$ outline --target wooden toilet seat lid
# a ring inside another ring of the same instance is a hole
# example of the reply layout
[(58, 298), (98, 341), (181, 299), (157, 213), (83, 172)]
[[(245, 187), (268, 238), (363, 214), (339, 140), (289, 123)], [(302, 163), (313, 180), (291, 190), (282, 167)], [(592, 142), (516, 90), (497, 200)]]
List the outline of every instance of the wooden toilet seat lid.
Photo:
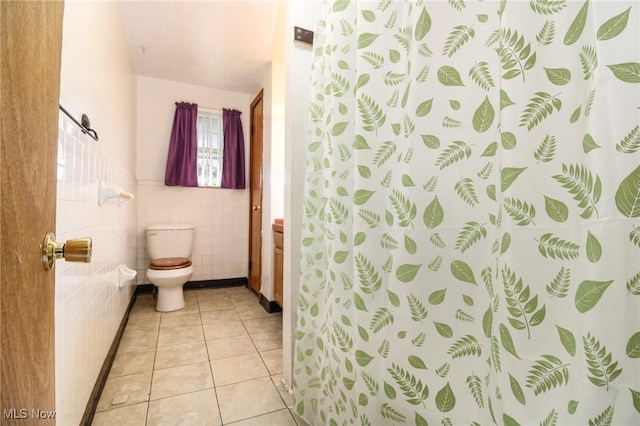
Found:
[(174, 257), (172, 258), (163, 258), (154, 260), (150, 263), (149, 268), (153, 270), (171, 270), (184, 268), (188, 267), (192, 265), (192, 263), (189, 259), (180, 257)]

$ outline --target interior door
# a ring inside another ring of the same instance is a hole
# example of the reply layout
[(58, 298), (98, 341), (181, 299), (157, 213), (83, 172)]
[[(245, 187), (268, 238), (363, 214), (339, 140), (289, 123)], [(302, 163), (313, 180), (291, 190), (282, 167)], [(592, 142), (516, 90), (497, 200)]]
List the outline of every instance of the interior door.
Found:
[(256, 293), (260, 292), (261, 283), (262, 243), (262, 195), (263, 163), (262, 159), (263, 151), (263, 91), (260, 91), (251, 104), (250, 156), (250, 213), (249, 236), (249, 285)]
[(62, 38), (63, 1), (16, 2), (12, 1), (0, 1), (0, 135), (0, 217), (0, 415), (2, 424), (18, 423), (33, 424), (34, 417), (51, 417), (55, 411), (54, 316), (54, 271), (44, 271), (41, 261), (41, 245), (46, 232), (55, 230), (57, 130)]

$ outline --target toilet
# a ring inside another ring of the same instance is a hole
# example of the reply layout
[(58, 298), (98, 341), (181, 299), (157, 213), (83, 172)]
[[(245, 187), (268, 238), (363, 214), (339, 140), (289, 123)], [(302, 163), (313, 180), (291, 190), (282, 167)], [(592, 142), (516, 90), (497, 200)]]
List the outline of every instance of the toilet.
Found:
[(162, 224), (147, 226), (145, 233), (147, 253), (150, 261), (146, 274), (149, 281), (157, 287), (157, 293), (156, 310), (160, 312), (169, 312), (182, 309), (185, 305), (183, 291), (183, 286), (192, 275), (193, 269), (191, 259), (195, 230), (193, 225), (187, 224)]

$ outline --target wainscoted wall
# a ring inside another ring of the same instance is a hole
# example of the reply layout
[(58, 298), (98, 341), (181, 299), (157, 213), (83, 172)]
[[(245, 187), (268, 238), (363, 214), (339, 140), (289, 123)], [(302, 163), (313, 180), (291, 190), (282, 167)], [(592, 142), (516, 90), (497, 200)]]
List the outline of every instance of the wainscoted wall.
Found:
[(159, 183), (144, 181), (138, 183), (138, 215), (137, 251), (139, 283), (150, 283), (146, 278), (146, 270), (148, 263), (144, 231), (147, 225), (163, 223), (192, 223), (195, 227), (195, 239), (192, 259), (194, 272), (191, 281), (247, 277), (248, 237), (248, 208), (246, 191), (204, 188), (167, 187)]
[(119, 289), (117, 269), (122, 263), (136, 269), (136, 199), (120, 205), (113, 200), (98, 206), (98, 183), (100, 179), (135, 194), (136, 188), (135, 171), (136, 83), (118, 2), (66, 2), (64, 14), (60, 103), (77, 119), (86, 112), (99, 136), (97, 142), (85, 135), (64, 114), (60, 114), (58, 143), (56, 236), (58, 241), (87, 236), (93, 238), (93, 256), (90, 264), (75, 264), (58, 261), (55, 267), (56, 281), (56, 419), (58, 425), (76, 425), (80, 423), (95, 382), (134, 291), (135, 281)]
[(241, 111), (245, 143), (246, 167), (248, 171), (250, 107), (251, 98), (248, 94), (232, 92), (178, 82), (137, 76), (137, 163), (138, 223), (137, 228), (138, 258), (138, 280), (140, 284), (150, 283), (146, 278), (147, 259), (144, 231), (148, 224), (169, 223), (193, 223), (196, 228), (196, 237), (192, 259), (195, 270), (191, 280), (209, 280), (247, 277), (249, 203), (248, 190), (231, 190), (216, 188), (189, 188), (164, 186), (164, 174), (176, 102), (184, 101), (198, 104), (202, 108), (217, 110), (231, 108)]
[(120, 206), (114, 201), (109, 201), (102, 206), (98, 205), (98, 180), (102, 179), (123, 188), (135, 188), (135, 181), (129, 173), (107, 158), (101, 151), (98, 144), (80, 131), (68, 118), (61, 116), (58, 145), (57, 241), (64, 241), (74, 238), (88, 236), (93, 239), (93, 256), (90, 264), (56, 262), (56, 401), (59, 424), (78, 424), (114, 336), (134, 290), (135, 280), (119, 288), (118, 267), (123, 264), (136, 268), (135, 245), (135, 203), (128, 202)]

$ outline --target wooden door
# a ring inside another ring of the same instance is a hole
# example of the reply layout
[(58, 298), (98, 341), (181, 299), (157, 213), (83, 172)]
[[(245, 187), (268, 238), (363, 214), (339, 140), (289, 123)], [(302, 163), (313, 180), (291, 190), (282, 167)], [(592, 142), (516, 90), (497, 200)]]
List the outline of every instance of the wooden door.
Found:
[(260, 292), (261, 283), (262, 247), (262, 191), (263, 169), (262, 154), (263, 156), (263, 91), (261, 90), (251, 104), (251, 115), (250, 119), (251, 123), (250, 138), (250, 184), (249, 188), (250, 192), (250, 212), (249, 235), (249, 285), (256, 293)]
[[(0, 1), (0, 168), (0, 329), (0, 423), (34, 424), (36, 418), (53, 416), (55, 410), (54, 317), (54, 271), (44, 271), (41, 261), (41, 245), (46, 232), (55, 230), (56, 194), (56, 162), (63, 9), (63, 1)], [(51, 419), (44, 423), (54, 423)]]

